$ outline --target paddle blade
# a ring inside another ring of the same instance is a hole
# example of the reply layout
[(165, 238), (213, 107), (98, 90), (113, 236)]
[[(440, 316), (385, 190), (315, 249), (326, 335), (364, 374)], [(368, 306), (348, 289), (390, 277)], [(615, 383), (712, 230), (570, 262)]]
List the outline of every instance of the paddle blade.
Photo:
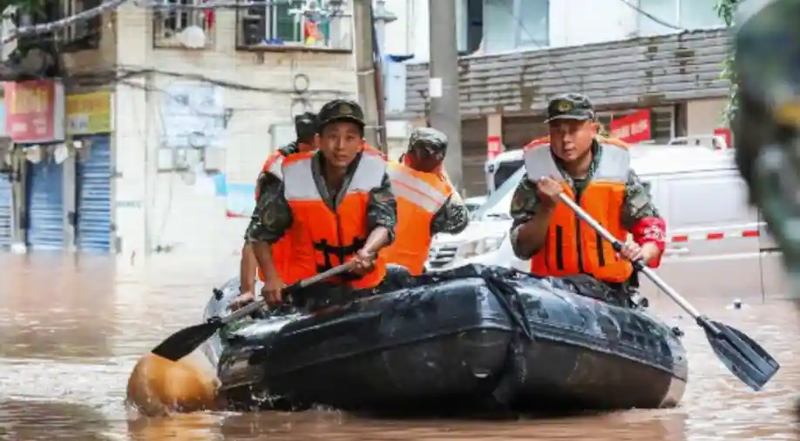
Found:
[(176, 361), (188, 355), (199, 347), (206, 341), (213, 336), (216, 331), (222, 326), (222, 323), (216, 321), (212, 322), (185, 328), (171, 335), (151, 351), (154, 354), (172, 361)]
[(717, 356), (734, 375), (755, 391), (759, 391), (776, 374), (780, 367), (777, 361), (772, 357), (757, 343), (742, 332), (734, 328), (715, 321), (705, 319), (697, 321), (704, 329), (711, 346)]

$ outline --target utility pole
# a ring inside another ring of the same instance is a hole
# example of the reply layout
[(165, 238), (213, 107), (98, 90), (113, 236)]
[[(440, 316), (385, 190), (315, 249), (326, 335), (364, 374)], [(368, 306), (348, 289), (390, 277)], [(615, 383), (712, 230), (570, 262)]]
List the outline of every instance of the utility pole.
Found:
[(456, 0), (429, 0), (430, 76), (429, 85), (430, 107), (429, 123), (432, 127), (441, 131), (448, 137), (449, 145), (445, 162), (445, 167), (452, 183), (459, 190), (463, 189), (462, 180), (462, 166), (461, 125), (458, 76), (458, 53), (456, 33)]
[(372, 12), (372, 5), (371, 0), (355, 0), (353, 6), (355, 54), (358, 92), (358, 100), (364, 112), (366, 125), (365, 138), (368, 144), (384, 151), (388, 148), (384, 139), (380, 139), (381, 125), (378, 98), (377, 83), (374, 55), (374, 46), (375, 36), (373, 31)]

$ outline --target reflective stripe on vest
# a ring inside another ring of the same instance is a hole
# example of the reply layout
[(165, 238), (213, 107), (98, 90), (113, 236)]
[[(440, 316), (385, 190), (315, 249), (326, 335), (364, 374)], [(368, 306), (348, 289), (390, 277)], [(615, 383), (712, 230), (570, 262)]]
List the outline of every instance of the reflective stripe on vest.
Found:
[(440, 182), (435, 175), (417, 172), (405, 166), (398, 164), (391, 164), (388, 169), (388, 174), (391, 180), (392, 186), (392, 190), (395, 196), (405, 198), (419, 207), (432, 214), (436, 213), (445, 203), (450, 195), (447, 191), (433, 182)]
[(388, 172), (392, 185), (392, 190), (397, 200), (398, 212), (395, 241), (388, 247), (381, 251), (387, 263), (397, 264), (406, 267), (412, 275), (420, 275), (427, 259), (432, 238), (430, 232), (431, 223), (435, 215), (444, 205), (453, 191), (453, 187), (436, 174), (419, 172), (400, 164), (389, 164)]
[[(555, 208), (544, 246), (532, 259), (531, 272), (538, 275), (560, 277), (586, 273), (606, 282), (620, 283), (626, 281), (632, 273), (632, 265), (617, 255), (612, 246), (564, 204), (559, 202)], [(579, 205), (622, 242), (626, 241), (628, 233), (621, 224), (621, 214), (625, 198), (625, 188), (630, 168), (630, 155), (626, 149), (617, 145), (601, 144), (602, 156), (593, 176), (579, 198)], [(574, 190), (565, 179), (554, 161), (549, 145), (541, 145), (525, 151), (524, 158), (528, 177), (532, 182), (544, 177), (551, 177), (560, 182), (566, 195), (575, 200)]]
[[(295, 280), (306, 278), (350, 260), (357, 251), (367, 242), (367, 208), (370, 190), (380, 187), (386, 171), (386, 162), (378, 155), (365, 151), (335, 212), (325, 203), (317, 187), (312, 168), (314, 153), (308, 153), (292, 155), (284, 161), (283, 174), (285, 180), (284, 193), (293, 213), (294, 220), (289, 232), (295, 244), (293, 251), (291, 270)], [(371, 288), (377, 286), (385, 275), (385, 265), (380, 257), (376, 261), (375, 268), (363, 277), (345, 276), (332, 281), (345, 282), (355, 288)]]

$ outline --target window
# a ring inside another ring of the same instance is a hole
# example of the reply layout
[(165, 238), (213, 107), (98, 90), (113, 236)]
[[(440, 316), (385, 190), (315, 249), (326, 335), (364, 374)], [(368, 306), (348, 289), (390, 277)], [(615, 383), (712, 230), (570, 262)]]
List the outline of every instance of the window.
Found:
[(212, 46), (213, 41), (211, 37), (214, 28), (216, 15), (214, 9), (201, 9), (197, 7), (203, 4), (205, 0), (162, 0), (164, 8), (155, 9), (154, 24), (154, 47), (182, 47), (196, 49)]
[(483, 23), (483, 50), (487, 53), (491, 53), (521, 49), (532, 49), (545, 47), (549, 46), (549, 0), (485, 0), (483, 11), (484, 16)]
[(260, 5), (239, 9), (237, 13), (238, 23), (237, 44), (240, 49), (271, 48), (300, 48), (318, 50), (351, 51), (352, 46), (352, 35), (350, 17), (340, 6), (332, 7), (336, 2), (323, 1), (291, 0), (279, 3), (272, 1), (257, 0), (249, 3), (265, 3)]
[(644, 35), (657, 35), (676, 31), (675, 27), (682, 29), (697, 29), (714, 27), (724, 25), (715, 10), (716, 0), (639, 0), (639, 8), (645, 13), (653, 17), (651, 18), (644, 14), (639, 14), (638, 21), (639, 34)]
[[(62, 31), (61, 37), (63, 42), (63, 50), (67, 52), (97, 49), (99, 46), (102, 30), (102, 14), (87, 20), (80, 20), (65, 27)], [(100, 6), (102, 0), (66, 0), (61, 3), (62, 9), (62, 17), (69, 17)]]

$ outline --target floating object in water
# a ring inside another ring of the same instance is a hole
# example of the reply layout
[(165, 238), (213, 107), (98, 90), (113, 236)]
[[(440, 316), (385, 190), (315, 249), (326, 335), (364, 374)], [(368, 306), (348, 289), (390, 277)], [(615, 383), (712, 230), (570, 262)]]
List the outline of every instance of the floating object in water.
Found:
[(147, 416), (160, 416), (175, 412), (191, 412), (216, 408), (216, 396), (217, 382), (213, 374), (207, 372), (185, 359), (174, 362), (147, 352), (137, 363), (128, 381), (127, 388), (126, 404), (134, 407), (141, 413)]

